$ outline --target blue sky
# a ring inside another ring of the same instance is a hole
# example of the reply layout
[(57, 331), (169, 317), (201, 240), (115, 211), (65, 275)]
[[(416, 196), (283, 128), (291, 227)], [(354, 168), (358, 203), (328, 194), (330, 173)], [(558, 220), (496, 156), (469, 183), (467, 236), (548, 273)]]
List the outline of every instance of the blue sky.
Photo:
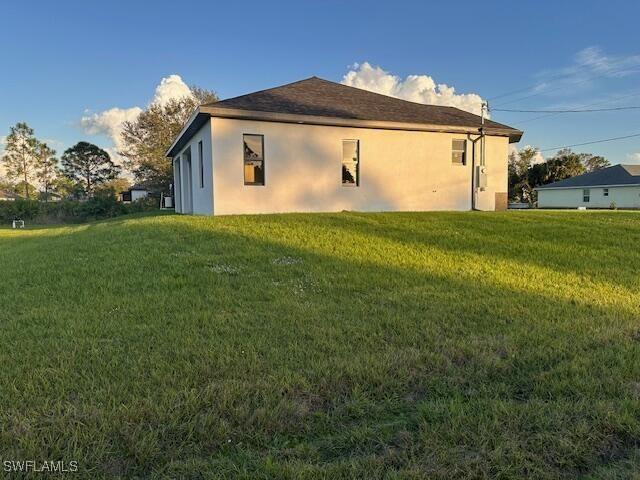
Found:
[[(116, 107), (123, 109), (147, 106), (162, 78), (178, 74), (184, 82), (216, 90), (222, 99), (315, 75), (339, 82), (351, 70), (363, 76), (362, 64), (369, 62), (369, 81), (384, 83), (398, 76), (394, 89), (403, 90), (408, 75), (423, 75), (454, 88), (457, 94), (475, 94), (488, 99), (521, 89), (525, 91), (490, 101), (495, 108), (535, 109), (592, 106), (600, 107), (640, 106), (640, 6), (639, 2), (400, 2), (262, 2), (122, 2), (11, 2), (4, 5), (0, 21), (0, 72), (0, 136), (7, 134), (10, 126), (21, 120), (30, 123), (39, 138), (47, 139), (60, 151), (84, 138), (105, 147), (113, 146), (107, 130), (82, 128), (81, 119)], [(640, 109), (619, 112), (549, 116), (531, 121), (540, 115), (493, 112), (491, 118), (526, 130), (522, 143), (544, 148), (577, 143), (640, 132)], [(614, 163), (640, 163), (640, 137), (576, 148), (606, 156)]]

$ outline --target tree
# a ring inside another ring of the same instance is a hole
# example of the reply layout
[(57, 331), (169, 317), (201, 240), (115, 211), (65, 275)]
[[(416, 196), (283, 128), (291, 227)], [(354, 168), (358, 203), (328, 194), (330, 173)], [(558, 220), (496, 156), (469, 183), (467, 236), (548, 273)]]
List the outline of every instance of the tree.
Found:
[(568, 149), (562, 149), (544, 163), (535, 165), (530, 168), (528, 172), (528, 183), (533, 188), (539, 186), (597, 170), (611, 165), (604, 157), (595, 155), (588, 153), (576, 153)]
[(532, 188), (528, 180), (528, 171), (532, 166), (538, 154), (537, 149), (528, 146), (518, 151), (511, 152), (508, 161), (508, 186), (509, 198), (514, 201), (527, 202), (532, 202)]
[(116, 178), (120, 172), (120, 168), (113, 163), (108, 153), (97, 146), (87, 142), (78, 142), (76, 145), (66, 150), (62, 156), (63, 172), (68, 178), (81, 187), (85, 196), (92, 196), (96, 187), (108, 181)]
[(192, 97), (183, 97), (179, 99), (173, 99), (163, 104), (153, 103), (132, 122), (125, 122), (123, 127), (122, 138), (124, 145), (119, 154), (126, 158), (124, 164), (134, 175), (136, 182), (144, 185), (152, 191), (159, 192), (167, 189), (172, 180), (172, 164), (164, 155), (197, 106), (203, 103), (217, 101), (217, 96), (214, 92), (196, 87), (191, 87)]
[(122, 177), (118, 177), (114, 179), (106, 182), (100, 186), (96, 188), (96, 195), (108, 196), (112, 196), (117, 198), (120, 192), (128, 190), (130, 188), (131, 184), (129, 180)]
[(567, 148), (557, 152), (555, 156), (547, 160), (549, 181), (553, 182), (583, 174), (586, 170), (582, 160), (582, 155), (573, 152)]
[(84, 189), (76, 183), (64, 175), (59, 175), (53, 182), (51, 186), (52, 187), (52, 191), (59, 195), (62, 198), (81, 198), (84, 194)]
[(591, 172), (605, 168), (611, 165), (609, 161), (605, 158), (601, 156), (597, 156), (592, 154), (581, 154), (582, 158), (582, 162), (585, 168), (586, 172)]
[(42, 190), (43, 188), (45, 202), (49, 201), (49, 196), (51, 187), (58, 176), (58, 159), (55, 157), (56, 151), (48, 147), (46, 143), (42, 142), (36, 141), (35, 156), (35, 168), (36, 178), (40, 183)]
[(11, 128), (6, 140), (5, 152), (2, 158), (5, 166), (6, 173), (10, 180), (15, 180), (19, 179), (22, 188), (21, 192), (25, 198), (29, 198), (31, 186), (29, 182), (33, 179), (35, 152), (37, 141), (31, 128), (25, 122), (20, 122)]
[[(27, 184), (22, 180), (15, 184), (14, 189), (14, 193), (24, 198), (35, 200), (38, 199), (38, 192), (36, 187), (32, 184)], [(28, 193), (28, 197), (24, 197), (26, 191)]]
[(529, 170), (527, 175), (529, 185), (533, 188), (542, 185), (558, 181), (585, 173), (585, 168), (582, 162), (581, 154), (574, 153), (569, 149), (562, 149), (556, 153), (556, 155), (548, 159), (542, 164), (533, 165)]
[(0, 176), (0, 191), (5, 191), (13, 193), (15, 193), (15, 184), (2, 176)]

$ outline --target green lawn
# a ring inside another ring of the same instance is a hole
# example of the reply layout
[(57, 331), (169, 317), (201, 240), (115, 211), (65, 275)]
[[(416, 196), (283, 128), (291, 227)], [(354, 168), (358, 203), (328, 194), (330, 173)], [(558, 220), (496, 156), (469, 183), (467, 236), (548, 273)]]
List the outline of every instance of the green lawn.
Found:
[(244, 216), (208, 218), (165, 215), (134, 217), (84, 225), (0, 231), (0, 460), (78, 460), (80, 478), (411, 478), (634, 478), (640, 468), (640, 214), (619, 212), (532, 212), (490, 213), (423, 213)]

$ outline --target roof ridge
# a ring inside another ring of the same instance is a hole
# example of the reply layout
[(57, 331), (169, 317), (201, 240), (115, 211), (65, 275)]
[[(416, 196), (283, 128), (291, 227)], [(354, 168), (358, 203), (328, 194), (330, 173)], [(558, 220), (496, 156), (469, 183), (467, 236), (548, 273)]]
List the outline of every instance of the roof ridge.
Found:
[[(314, 75), (297, 81), (296, 81), (256, 91), (241, 95), (203, 104), (203, 106), (214, 106), (228, 101), (237, 100), (248, 96), (267, 92), (312, 80), (317, 80), (324, 83), (337, 86), (343, 88), (355, 90), (359, 92), (387, 99), (391, 98), (399, 102), (415, 106), (424, 107), (430, 107), (438, 109), (446, 109), (464, 113), (468, 115), (472, 115), (477, 118), (478, 126), (480, 126), (481, 116), (471, 112), (453, 106), (447, 105), (429, 104), (407, 100), (395, 96), (387, 95), (362, 88), (353, 86), (325, 79)], [(499, 122), (489, 119), (486, 120), (495, 127), (513, 128)]]
[(315, 78), (323, 81), (329, 83), (337, 85), (343, 87), (345, 87), (372, 94), (388, 98), (392, 98), (400, 101), (412, 104), (424, 106), (428, 106), (442, 108), (449, 108), (465, 112), (480, 117), (480, 116), (459, 108), (447, 105), (440, 105), (429, 103), (429, 104), (408, 100), (398, 97), (390, 95), (387, 95), (367, 89), (344, 84), (339, 82), (335, 82), (331, 80), (324, 79), (320, 77), (315, 76), (309, 78)]

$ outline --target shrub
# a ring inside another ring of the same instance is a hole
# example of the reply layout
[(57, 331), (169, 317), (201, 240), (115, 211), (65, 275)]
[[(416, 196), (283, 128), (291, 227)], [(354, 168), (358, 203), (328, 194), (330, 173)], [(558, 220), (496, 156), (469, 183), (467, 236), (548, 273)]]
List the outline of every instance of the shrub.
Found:
[(0, 223), (6, 224), (17, 218), (33, 223), (43, 224), (58, 223), (77, 223), (100, 219), (115, 217), (121, 215), (158, 209), (156, 200), (152, 198), (142, 199), (129, 204), (123, 204), (111, 196), (101, 195), (84, 201), (76, 200), (68, 200), (46, 203), (33, 200), (18, 199), (14, 201), (8, 201), (0, 202)]

